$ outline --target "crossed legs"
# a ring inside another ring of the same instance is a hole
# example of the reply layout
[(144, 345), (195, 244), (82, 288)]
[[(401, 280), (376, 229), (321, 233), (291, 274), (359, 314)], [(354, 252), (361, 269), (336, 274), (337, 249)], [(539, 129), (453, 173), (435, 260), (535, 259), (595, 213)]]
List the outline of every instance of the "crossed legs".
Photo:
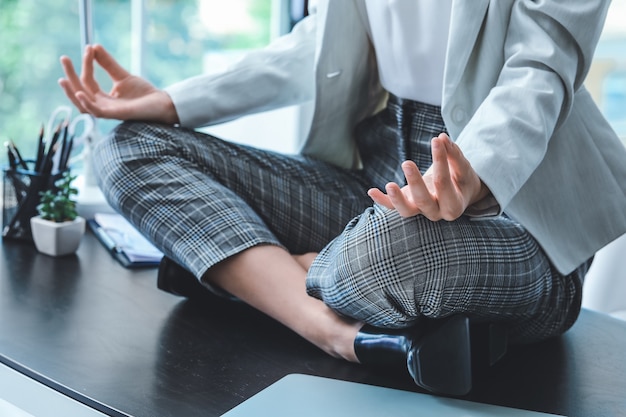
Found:
[[(458, 313), (510, 323), (523, 342), (548, 337), (564, 331), (575, 319), (579, 306), (580, 276), (560, 277), (524, 230), (508, 220), (485, 227), (467, 221), (431, 223), (422, 218), (402, 219), (395, 213), (372, 205), (365, 191), (371, 186), (356, 172), (344, 171), (307, 158), (279, 155), (223, 142), (192, 131), (155, 125), (128, 122), (97, 147), (96, 168), (109, 201), (171, 258), (204, 282), (223, 289), (279, 321), (331, 355), (356, 362), (353, 341), (363, 322), (381, 327), (408, 327), (423, 315), (436, 318)], [(534, 321), (550, 322), (549, 328), (532, 328)], [(510, 309), (511, 297), (525, 296)], [(313, 255), (292, 255), (319, 252), (309, 271)], [(520, 268), (526, 276), (518, 286)]]
[(105, 195), (114, 207), (123, 214), (170, 258), (190, 271), (204, 283), (221, 288), (282, 323), (332, 356), (357, 361), (352, 344), (361, 323), (338, 315), (321, 301), (308, 295), (305, 286), (306, 273), (315, 253), (341, 231), (350, 218), (371, 203), (366, 194), (367, 186), (356, 174), (303, 158), (274, 154), (226, 142), (187, 130), (145, 123), (124, 123), (95, 149), (98, 154), (96, 165)]
[[(320, 300), (306, 294), (305, 281), (310, 255), (293, 257), (284, 249), (269, 245), (260, 245), (242, 252), (216, 265), (207, 272), (203, 280), (207, 280), (234, 295), (245, 302), (280, 322), (330, 355), (357, 363), (353, 345), (357, 332), (363, 323), (339, 316)], [(262, 265), (271, 265), (271, 268), (259, 267)]]

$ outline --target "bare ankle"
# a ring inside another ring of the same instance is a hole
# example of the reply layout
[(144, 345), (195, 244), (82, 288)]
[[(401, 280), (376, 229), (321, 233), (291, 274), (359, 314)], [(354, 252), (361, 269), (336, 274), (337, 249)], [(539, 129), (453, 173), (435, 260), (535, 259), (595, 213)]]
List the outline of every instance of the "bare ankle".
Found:
[(359, 322), (339, 316), (333, 311), (329, 309), (324, 314), (325, 317), (320, 322), (326, 322), (326, 325), (318, 327), (319, 333), (314, 334), (307, 338), (331, 356), (349, 361), (358, 363), (354, 348), (354, 341), (359, 330), (363, 324)]

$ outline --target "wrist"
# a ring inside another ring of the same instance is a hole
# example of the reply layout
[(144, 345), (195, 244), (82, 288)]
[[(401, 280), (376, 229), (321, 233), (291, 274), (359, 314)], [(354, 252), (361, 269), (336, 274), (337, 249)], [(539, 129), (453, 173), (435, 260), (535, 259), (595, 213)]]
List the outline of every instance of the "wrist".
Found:
[(476, 189), (477, 190), (474, 194), (472, 198), (470, 200), (468, 206), (474, 205), (475, 204), (486, 198), (491, 195), (491, 191), (490, 190), (483, 182), (480, 178), (477, 178), (478, 183)]
[(175, 106), (171, 98), (168, 93), (163, 90), (158, 90), (160, 107), (160, 121), (166, 124), (174, 125), (180, 122)]
[(500, 206), (488, 187), (480, 180), (480, 191), (475, 196), (474, 200), (469, 204), (464, 213), (467, 216), (475, 218), (484, 218), (496, 216), (501, 212)]
[(479, 201), (485, 198), (490, 195), (491, 195), (491, 191), (490, 190), (482, 180), (478, 180), (480, 181), (480, 188), (476, 201)]

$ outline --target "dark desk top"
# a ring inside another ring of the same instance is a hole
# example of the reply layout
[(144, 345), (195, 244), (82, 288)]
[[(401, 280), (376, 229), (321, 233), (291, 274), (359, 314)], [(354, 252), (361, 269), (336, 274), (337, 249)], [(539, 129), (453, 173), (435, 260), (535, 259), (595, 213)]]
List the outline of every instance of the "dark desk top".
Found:
[[(38, 253), (31, 245), (10, 241), (2, 242), (0, 254), (0, 360), (78, 400), (111, 415), (154, 416), (218, 416), (290, 373), (302, 373), (419, 392), (412, 382), (374, 373), (364, 367), (331, 358), (279, 324), (244, 305), (216, 299), (210, 302), (192, 302), (164, 293), (156, 289), (156, 270), (126, 270), (113, 260), (91, 234), (87, 233), (76, 256), (55, 259)], [(511, 348), (506, 358), (478, 380), (467, 400), (572, 416), (626, 416), (626, 323), (584, 310), (578, 322), (564, 337), (535, 345)]]

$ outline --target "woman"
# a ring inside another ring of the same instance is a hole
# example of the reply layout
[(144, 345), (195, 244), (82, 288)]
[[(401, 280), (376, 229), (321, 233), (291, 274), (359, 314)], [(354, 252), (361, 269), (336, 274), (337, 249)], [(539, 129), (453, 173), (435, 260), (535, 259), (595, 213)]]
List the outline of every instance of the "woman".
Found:
[[(86, 47), (80, 79), (68, 58), (61, 58), (66, 77), (59, 82), (76, 107), (93, 116), (128, 120), (97, 146), (95, 162), (101, 185), (110, 203), (166, 253), (159, 276), (160, 288), (191, 297), (197, 286), (231, 294), (270, 315), (328, 353), (353, 362), (399, 364), (421, 386), (434, 392), (462, 395), (471, 389), (469, 322), (502, 324), (511, 342), (529, 342), (559, 335), (573, 324), (579, 312), (583, 278), (594, 252), (626, 231), (624, 149), (582, 85), (604, 22), (608, 1), (409, 1), (388, 4), (373, 0), (322, 0), (291, 33), (248, 55), (224, 74), (195, 77), (161, 90), (128, 73), (100, 46)], [(315, 110), (308, 137), (299, 155), (287, 156), (233, 144), (186, 129), (226, 121), (242, 115), (312, 100)], [(94, 60), (108, 72), (114, 83), (110, 94), (102, 92), (93, 77)], [(175, 273), (179, 264), (192, 273), (185, 279)], [(453, 373), (441, 381), (445, 365)]]

